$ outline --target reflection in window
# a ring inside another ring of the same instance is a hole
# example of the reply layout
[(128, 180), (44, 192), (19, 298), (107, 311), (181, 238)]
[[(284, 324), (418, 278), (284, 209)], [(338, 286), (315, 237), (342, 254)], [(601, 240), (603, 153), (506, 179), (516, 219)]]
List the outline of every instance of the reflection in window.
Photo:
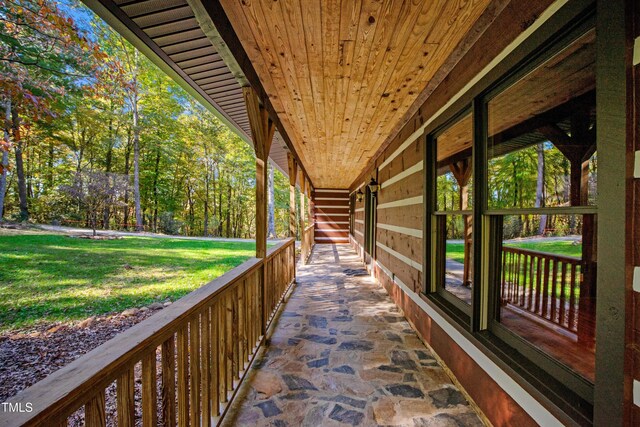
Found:
[(439, 286), (465, 303), (471, 304), (472, 272), (472, 157), (472, 115), (468, 113), (446, 129), (436, 137), (437, 180), (436, 189), (436, 231), (437, 239), (436, 252), (440, 265), (437, 273)]
[(488, 202), (490, 209), (573, 206), (595, 205), (597, 163), (595, 137), (595, 32), (590, 31), (572, 44), (491, 100), (488, 105), (489, 142), (488, 146), (489, 170)]
[(595, 287), (596, 260), (595, 229), (595, 215), (554, 215), (552, 221), (567, 226), (573, 223), (577, 224), (577, 234), (558, 234), (552, 237), (509, 238), (514, 232), (513, 227), (520, 228), (523, 221), (538, 222), (540, 215), (508, 215), (503, 217), (502, 236), (502, 252), (500, 272), (499, 309), (498, 319), (502, 325), (551, 355), (589, 380), (594, 381)]
[(590, 381), (594, 381), (596, 261), (596, 214), (583, 208), (595, 205), (597, 161), (595, 131), (595, 35), (593, 29), (488, 101), (488, 172), (487, 195), (489, 211), (496, 219), (491, 233), (499, 252), (493, 279), (499, 283), (497, 321), (510, 332), (517, 335)]

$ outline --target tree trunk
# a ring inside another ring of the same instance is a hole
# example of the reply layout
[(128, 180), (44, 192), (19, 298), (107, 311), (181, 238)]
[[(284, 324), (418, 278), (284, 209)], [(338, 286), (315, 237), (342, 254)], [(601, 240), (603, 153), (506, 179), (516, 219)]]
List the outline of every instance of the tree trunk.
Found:
[(226, 237), (231, 237), (231, 213), (232, 193), (232, 189), (230, 184), (228, 184), (227, 187), (227, 202), (226, 223)]
[(159, 144), (156, 148), (156, 158), (155, 165), (153, 186), (154, 196), (154, 200), (153, 223), (153, 228), (154, 232), (157, 232), (158, 207), (158, 181), (160, 158), (161, 154)]
[(143, 231), (143, 226), (140, 196), (139, 173), (140, 150), (139, 137), (140, 130), (139, 124), (138, 98), (137, 93), (133, 95), (133, 134), (134, 156), (134, 182), (133, 186), (136, 223), (136, 231)]
[[(538, 170), (537, 177), (536, 194), (535, 207), (538, 208), (544, 207), (544, 194), (545, 172), (545, 167), (544, 146), (541, 142), (537, 147)], [(538, 235), (544, 235), (546, 229), (547, 219), (547, 215), (541, 215), (540, 219), (540, 223), (538, 231)]]
[(129, 216), (129, 189), (130, 157), (130, 148), (131, 134), (129, 134), (127, 146), (125, 152), (125, 168), (124, 172), (127, 178), (127, 185), (125, 189), (124, 200), (124, 208), (123, 217), (124, 227), (126, 231), (129, 227), (128, 226)]
[(47, 180), (48, 186), (51, 190), (52, 189), (54, 184), (53, 172), (54, 158), (54, 146), (52, 140), (51, 142), (50, 140), (48, 149), (47, 174)]
[(273, 165), (269, 161), (268, 166), (268, 221), (267, 238), (277, 238), (275, 227), (275, 205), (274, 196), (275, 198), (274, 189), (274, 169)]
[(218, 220), (219, 218), (218, 225), (218, 235), (220, 238), (223, 234), (222, 207), (222, 183), (220, 183), (220, 185), (218, 195)]
[(15, 145), (14, 145), (16, 160), (16, 169), (20, 211), (20, 221), (27, 221), (29, 218), (26, 183), (22, 151), (23, 145), (20, 137), (19, 122), (19, 116), (17, 110), (13, 108), (12, 113), (12, 126), (14, 141)]
[(10, 131), (11, 123), (11, 100), (7, 99), (5, 102), (5, 118), (3, 127), (4, 131), (4, 142), (6, 146), (0, 149), (2, 152), (2, 172), (0, 178), (0, 220), (2, 220), (4, 213), (4, 202), (7, 186), (7, 176), (9, 161)]
[(210, 180), (211, 175), (210, 172), (208, 164), (205, 176), (205, 186), (204, 209), (204, 219), (203, 234), (205, 237), (209, 235), (209, 198), (210, 190), (209, 192)]
[[(105, 171), (108, 175), (111, 171), (112, 166), (113, 148), (113, 141), (115, 140), (115, 136), (113, 133), (113, 121), (110, 117), (108, 128), (109, 126), (109, 131), (108, 135), (109, 139), (109, 145), (106, 153), (105, 164)], [(110, 208), (110, 204), (106, 203), (104, 208), (103, 217), (103, 229), (109, 229), (109, 220), (111, 215)]]

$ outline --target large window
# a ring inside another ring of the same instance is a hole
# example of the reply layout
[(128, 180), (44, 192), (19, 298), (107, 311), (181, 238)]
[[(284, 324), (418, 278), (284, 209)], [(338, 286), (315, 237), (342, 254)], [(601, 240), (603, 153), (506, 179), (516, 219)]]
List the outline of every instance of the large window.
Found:
[(514, 344), (513, 335), (547, 354), (564, 367), (590, 381), (594, 381), (596, 258), (596, 234), (595, 195), (597, 163), (595, 129), (595, 30), (589, 30), (553, 56), (487, 97), (488, 138), (487, 145), (487, 214), (496, 218), (491, 222), (490, 237), (496, 242), (493, 256), (500, 259), (492, 273), (491, 284), (497, 288), (495, 317), (490, 322), (491, 330)]
[(534, 55), (473, 101), (473, 105), (462, 109), (428, 135), (426, 148), (425, 199), (428, 241), (424, 248), (429, 267), (426, 290), (432, 299), (469, 328), (507, 346), (522, 358), (565, 386), (586, 402), (593, 402), (593, 384), (595, 380), (595, 326), (597, 258), (597, 181), (595, 55), (595, 32), (585, 20), (540, 53)]
[(461, 117), (457, 117), (440, 132), (436, 133), (432, 142), (435, 146), (435, 156), (436, 178), (434, 219), (433, 224), (436, 234), (435, 243), (433, 247), (433, 263), (436, 267), (433, 272), (432, 279), (435, 283), (437, 292), (464, 311), (468, 311), (468, 307), (471, 303), (473, 282), (472, 275), (473, 256), (472, 217), (473, 196), (472, 183), (472, 147), (473, 137), (472, 113), (464, 112)]

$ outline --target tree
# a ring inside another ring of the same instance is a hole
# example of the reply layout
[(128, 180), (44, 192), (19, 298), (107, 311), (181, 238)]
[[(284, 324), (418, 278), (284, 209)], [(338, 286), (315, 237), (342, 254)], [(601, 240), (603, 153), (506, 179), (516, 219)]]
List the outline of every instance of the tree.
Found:
[(4, 112), (3, 129), (4, 137), (0, 149), (2, 153), (2, 160), (0, 164), (0, 220), (2, 220), (4, 212), (4, 202), (7, 186), (7, 176), (9, 165), (9, 153), (11, 146), (10, 132), (11, 114), (11, 104), (10, 99), (6, 98), (4, 102)]
[(71, 185), (61, 187), (61, 191), (67, 194), (76, 201), (85, 209), (89, 216), (89, 222), (95, 237), (99, 214), (108, 206), (113, 207), (120, 205), (124, 196), (125, 189), (128, 185), (127, 177), (121, 175), (96, 171), (88, 171), (90, 172), (77, 173)]
[(45, 115), (52, 115), (50, 108), (52, 98), (56, 95), (62, 95), (90, 71), (95, 59), (102, 57), (98, 48), (81, 35), (73, 20), (62, 12), (52, 0), (5, 0), (0, 6), (0, 90), (11, 112), (11, 131), (16, 161), (16, 170), (21, 219), (26, 220), (29, 216), (23, 154), (25, 147), (21, 136), (21, 127), (30, 125), (21, 118), (25, 115), (35, 120)]
[[(251, 147), (221, 122), (77, 0), (9, 0), (0, 4), (0, 100), (2, 104), (5, 133), (1, 143), (3, 159), (0, 183), (6, 190), (4, 216), (18, 219), (22, 207), (35, 222), (69, 222), (93, 227), (124, 228), (135, 212), (137, 230), (147, 224), (166, 233), (239, 237), (251, 237), (255, 231), (254, 214), (255, 161)], [(125, 186), (121, 203), (104, 203), (97, 219), (93, 208), (61, 189), (78, 186), (78, 177), (93, 172), (125, 175), (134, 185)], [(279, 171), (274, 171), (274, 202), (275, 234), (283, 234), (288, 224), (288, 182)]]

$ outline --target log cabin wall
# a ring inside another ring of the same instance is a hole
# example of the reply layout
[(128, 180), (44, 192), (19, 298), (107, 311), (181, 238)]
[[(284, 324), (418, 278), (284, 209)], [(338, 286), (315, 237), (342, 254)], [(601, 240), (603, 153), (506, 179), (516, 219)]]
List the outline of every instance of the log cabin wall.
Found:
[(315, 189), (312, 196), (314, 209), (315, 229), (315, 243), (336, 244), (344, 244), (349, 242), (349, 191), (345, 189), (324, 189)]

